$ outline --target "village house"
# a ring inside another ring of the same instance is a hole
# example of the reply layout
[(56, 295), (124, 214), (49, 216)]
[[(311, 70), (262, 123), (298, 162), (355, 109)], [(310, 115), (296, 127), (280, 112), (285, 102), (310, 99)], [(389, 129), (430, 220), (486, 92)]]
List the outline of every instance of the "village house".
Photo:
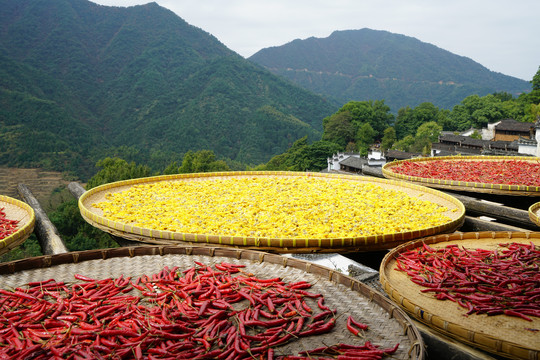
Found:
[(373, 150), (368, 154), (367, 158), (361, 157), (359, 153), (350, 153), (344, 152), (335, 154), (331, 157), (327, 158), (328, 162), (327, 172), (336, 171), (341, 171), (353, 173), (362, 173), (362, 166), (382, 166), (387, 162), (381, 151)]
[(438, 143), (433, 143), (431, 156), (441, 156), (461, 154), (464, 155), (491, 155), (540, 156), (540, 119), (535, 123), (525, 123), (510, 119), (506, 119), (495, 123), (488, 124), (487, 128), (481, 130), (482, 139), (475, 139), (463, 134), (458, 135), (451, 133), (442, 133), (439, 137)]
[(527, 139), (534, 139), (535, 133), (535, 124), (526, 122), (519, 122), (513, 119), (504, 119), (494, 126), (494, 135), (493, 140), (498, 141), (512, 141), (517, 140), (521, 137)]
[[(485, 128), (480, 130), (474, 129), (458, 134), (451, 132), (444, 132), (439, 135), (438, 142), (432, 144), (431, 156), (474, 155), (540, 156), (540, 118), (534, 123), (522, 123), (509, 118), (489, 125)], [(409, 159), (422, 156), (422, 154), (388, 149), (384, 154), (380, 150), (373, 149), (366, 158), (361, 157), (359, 153), (340, 152), (328, 158), (327, 172), (338, 171), (360, 174), (364, 166), (377, 167), (383, 166), (387, 162)], [(469, 137), (476, 132), (482, 135), (482, 139)]]
[(459, 153), (471, 155), (480, 155), (484, 147), (484, 141), (479, 139), (475, 139), (468, 136), (456, 135), (455, 134), (443, 133), (438, 137), (439, 143), (433, 143), (431, 153), (432, 156), (440, 156), (440, 152), (443, 151), (450, 154), (455, 154)]
[(360, 158), (351, 156), (340, 162), (340, 170), (343, 171), (351, 173), (357, 173), (357, 174), (362, 172), (362, 167), (367, 164), (367, 160), (363, 158)]
[(368, 157), (368, 165), (371, 166), (381, 166), (381, 167), (386, 163), (386, 159), (382, 152), (378, 150), (373, 150), (369, 152)]
[(342, 169), (340, 163), (345, 160), (349, 158), (355, 158), (360, 159), (360, 155), (359, 153), (349, 152), (338, 152), (337, 154), (333, 154), (332, 157), (327, 158), (328, 163), (328, 167), (327, 169), (329, 172), (334, 170), (335, 171)]

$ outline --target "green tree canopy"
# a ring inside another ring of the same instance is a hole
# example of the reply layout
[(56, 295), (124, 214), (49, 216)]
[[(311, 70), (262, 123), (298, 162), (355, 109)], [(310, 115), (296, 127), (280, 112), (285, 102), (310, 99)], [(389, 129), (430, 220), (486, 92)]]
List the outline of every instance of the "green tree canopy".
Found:
[(370, 101), (351, 101), (345, 104), (337, 113), (344, 112), (349, 112), (352, 118), (351, 120), (357, 129), (364, 123), (369, 123), (376, 132), (376, 137), (381, 138), (384, 130), (389, 126), (390, 126), (395, 117), (390, 112), (390, 107), (385, 104), (383, 100)]
[(513, 118), (519, 121), (523, 121), (525, 113), (525, 104), (521, 104), (514, 100), (501, 100), (503, 97), (490, 94), (483, 97), (476, 95), (472, 95), (467, 97), (459, 104), (453, 108), (449, 116), (454, 127), (454, 130), (463, 131), (472, 128), (478, 128), (486, 127), (488, 123), (496, 122), (508, 118)]
[[(528, 122), (536, 121), (536, 118), (534, 114), (534, 110), (531, 109), (531, 105), (540, 105), (540, 67), (531, 81), (532, 87), (532, 91), (529, 93), (524, 93), (519, 96), (517, 100), (517, 104), (521, 105), (524, 115), (522, 121), (530, 121)], [(517, 117), (516, 120), (520, 120)]]
[(434, 121), (433, 121), (422, 124), (418, 129), (416, 135), (414, 139), (414, 144), (411, 146), (411, 150), (415, 152), (421, 152), (425, 154), (431, 151), (431, 144), (438, 141), (438, 138), (443, 128)]
[(374, 141), (375, 140), (376, 132), (369, 123), (363, 123), (359, 128), (357, 134), (356, 139), (358, 150), (361, 155), (367, 155), (369, 148)]
[(397, 138), (401, 139), (408, 135), (414, 136), (418, 128), (425, 123), (434, 121), (441, 124), (446, 123), (447, 111), (438, 108), (430, 102), (426, 102), (419, 105), (415, 108), (406, 107), (406, 108), (399, 109), (395, 124), (395, 127)]
[[(342, 151), (352, 142), (356, 143), (359, 139), (359, 134), (364, 134), (367, 129), (366, 124), (370, 126), (371, 130), (368, 137), (360, 136), (362, 142), (382, 138), (384, 130), (392, 124), (394, 117), (390, 112), (390, 108), (384, 103), (384, 99), (375, 101), (351, 101), (347, 103), (334, 114), (323, 119), (323, 133), (322, 140), (333, 142), (341, 146)], [(360, 144), (356, 144), (357, 149), (360, 146), (365, 147), (364, 143)]]
[(230, 171), (230, 168), (224, 160), (218, 160), (215, 155), (213, 151), (209, 150), (202, 150), (197, 152), (189, 151), (184, 155), (183, 159), (182, 164), (178, 170), (178, 173), (187, 173), (210, 172)]
[(333, 142), (339, 145), (343, 148), (350, 142), (354, 141), (356, 133), (356, 128), (352, 121), (352, 114), (347, 111), (343, 111), (334, 114), (328, 117), (323, 120), (323, 126), (324, 130), (322, 138), (323, 141), (328, 141)]
[(540, 90), (540, 65), (539, 67), (532, 80), (531, 79), (532, 89), (533, 91), (538, 90)]
[(442, 130), (442, 126), (435, 121), (431, 121), (422, 124), (418, 128), (415, 135), (408, 135), (399, 141), (395, 142), (392, 148), (397, 150), (414, 152), (426, 154), (431, 151), (431, 144), (438, 141), (438, 138)]
[(384, 132), (383, 137), (381, 141), (381, 150), (384, 152), (392, 147), (397, 138), (396, 137), (396, 132), (394, 127), (388, 127)]
[(320, 171), (327, 167), (327, 158), (331, 156), (335, 153), (342, 150), (341, 146), (333, 142), (327, 141), (316, 141), (311, 144), (308, 143), (307, 137), (303, 137), (295, 142), (287, 152), (273, 157), (267, 164), (261, 165), (255, 168), (255, 170), (278, 171), (278, 170), (287, 171)]
[(393, 147), (392, 148), (396, 150), (404, 151), (408, 152), (414, 144), (415, 142), (415, 137), (411, 135), (407, 135), (402, 139), (394, 143)]
[(149, 167), (145, 165), (138, 165), (133, 162), (129, 163), (123, 159), (117, 158), (110, 158), (108, 157), (97, 162), (96, 166), (101, 169), (87, 182), (86, 188), (90, 189), (99, 185), (112, 182), (134, 178), (138, 178), (150, 176), (151, 172)]

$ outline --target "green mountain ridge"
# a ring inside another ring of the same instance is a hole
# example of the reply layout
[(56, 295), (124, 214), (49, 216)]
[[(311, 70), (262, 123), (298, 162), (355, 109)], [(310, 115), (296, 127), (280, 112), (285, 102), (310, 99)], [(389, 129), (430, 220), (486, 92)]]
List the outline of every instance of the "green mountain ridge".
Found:
[[(296, 40), (282, 47), (262, 50), (249, 59), (245, 59), (225, 46), (210, 34), (189, 24), (172, 12), (154, 3), (129, 7), (113, 7), (98, 5), (86, 0), (0, 0), (0, 166), (34, 167), (73, 172), (85, 180), (94, 174), (96, 161), (105, 157), (119, 156), (127, 160), (151, 165), (155, 169), (162, 169), (181, 158), (187, 151), (211, 150), (220, 158), (250, 165), (261, 164), (286, 151), (299, 139), (320, 140), (323, 130), (323, 120), (349, 100), (384, 99), (395, 111), (401, 106), (409, 106), (428, 101), (442, 107), (459, 102), (469, 95), (504, 91), (516, 94), (531, 88), (527, 82), (491, 72), (473, 61), (405, 36), (366, 29), (358, 31), (336, 31), (327, 39)], [(255, 59), (264, 54), (270, 63), (260, 65)], [(295, 74), (291, 80), (273, 72)]]
[(303, 40), (298, 39), (284, 45), (263, 49), (251, 56), (249, 60), (263, 66), (275, 74), (282, 76), (307, 89), (319, 94), (337, 99), (341, 103), (352, 101), (379, 100), (383, 99), (395, 111), (402, 107), (409, 106), (413, 107), (425, 102), (430, 102), (439, 107), (450, 109), (464, 98), (475, 93), (481, 96), (496, 92), (507, 92), (514, 95), (530, 91), (530, 84), (526, 81), (491, 71), (470, 59), (450, 52), (408, 36), (364, 28), (359, 30), (336, 31), (326, 38), (317, 38), (313, 37)]
[(43, 166), (59, 170), (74, 170), (91, 176), (94, 162), (102, 157), (122, 153), (133, 154), (133, 160), (164, 164), (178, 159), (189, 150), (210, 149), (219, 156), (249, 164), (258, 164), (269, 160), (271, 156), (284, 152), (294, 141), (307, 135), (312, 138), (319, 138), (322, 131), (321, 119), (336, 111), (337, 104), (285, 81), (238, 55), (205, 31), (190, 25), (172, 12), (154, 3), (125, 8), (102, 6), (83, 0), (0, 0), (0, 103), (3, 107), (0, 111), (0, 166)]

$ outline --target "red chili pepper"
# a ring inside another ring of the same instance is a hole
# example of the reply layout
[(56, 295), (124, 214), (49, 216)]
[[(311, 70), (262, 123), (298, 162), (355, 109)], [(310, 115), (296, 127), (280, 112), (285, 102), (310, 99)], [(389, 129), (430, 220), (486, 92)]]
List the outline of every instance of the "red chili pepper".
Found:
[(351, 316), (349, 316), (347, 320), (348, 323), (357, 327), (362, 330), (368, 330), (369, 326), (366, 324), (360, 322), (356, 320)]
[[(311, 336), (331, 331), (335, 326), (335, 311), (323, 305), (324, 295), (305, 292), (310, 284), (303, 282), (289, 284), (278, 278), (260, 279), (241, 271), (242, 265), (220, 264), (217, 272), (201, 263), (196, 263), (196, 267), (182, 271), (164, 268), (158, 273), (131, 279), (122, 275), (117, 278), (95, 279), (79, 274), (75, 276), (79, 283), (68, 285), (50, 280), (31, 283), (14, 291), (2, 290), (0, 298), (0, 337), (7, 340), (7, 347), (2, 347), (2, 351), (9, 349), (17, 351), (39, 345), (45, 358), (64, 357), (68, 353), (75, 357), (115, 357), (147, 358), (166, 357), (178, 359), (204, 359), (208, 358), (231, 359), (246, 356), (254, 358), (274, 358), (272, 347), (280, 345), (304, 336)], [(316, 312), (305, 301), (310, 298), (315, 299), (327, 310)], [(126, 295), (130, 291), (136, 291), (138, 295)], [(245, 275), (231, 276), (238, 273)]]
[[(540, 284), (540, 276), (538, 270), (538, 250), (534, 244), (525, 244), (511, 243), (509, 244), (499, 244), (499, 250), (474, 249), (476, 250), (461, 249), (457, 244), (450, 245), (443, 249), (431, 249), (424, 246), (401, 254), (397, 259), (396, 271), (406, 271), (412, 281), (424, 287), (420, 292), (434, 292), (437, 299), (455, 301), (461, 306), (467, 309), (467, 314), (480, 313), (487, 313), (491, 316), (502, 314), (519, 317), (529, 321), (529, 316), (540, 316), (540, 296), (536, 296), (535, 290)], [(443, 267), (442, 276), (428, 276), (437, 272), (439, 267)], [(527, 307), (529, 312), (524, 312), (521, 307)]]
[(515, 160), (491, 161), (433, 160), (420, 162), (416, 161), (406, 161), (391, 168), (396, 173), (421, 178), (432, 178), (453, 181), (479, 183), (504, 184), (526, 186), (540, 186), (540, 163), (536, 162)]
[(8, 219), (6, 213), (4, 212), (4, 208), (0, 208), (0, 240), (4, 239), (13, 234), (18, 230), (17, 225), (19, 221), (10, 219)]

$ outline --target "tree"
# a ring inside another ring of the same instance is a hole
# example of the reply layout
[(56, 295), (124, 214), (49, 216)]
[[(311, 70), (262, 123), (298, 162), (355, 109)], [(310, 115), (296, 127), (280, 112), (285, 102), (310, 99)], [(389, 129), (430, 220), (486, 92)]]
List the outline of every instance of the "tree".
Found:
[(373, 108), (374, 112), (372, 120), (370, 124), (376, 132), (378, 138), (381, 138), (385, 129), (393, 123), (394, 119), (394, 115), (390, 111), (390, 107), (385, 104), (384, 100), (376, 100), (373, 104)]
[[(534, 104), (540, 104), (540, 65), (538, 69), (531, 82), (532, 86), (532, 91), (529, 93), (525, 93), (521, 94), (518, 98), (518, 103), (520, 103), (526, 114), (528, 109), (529, 105)], [(534, 121), (537, 119), (531, 119), (527, 117), (526, 121)]]
[(493, 96), (503, 102), (513, 100), (513, 95), (507, 92), (503, 92), (505, 91), (501, 92), (497, 92), (493, 93)]
[(86, 189), (88, 190), (99, 185), (116, 181), (124, 180), (128, 179), (146, 177), (151, 175), (150, 167), (143, 165), (137, 165), (133, 162), (129, 163), (123, 159), (117, 158), (110, 158), (108, 157), (97, 162), (96, 166), (102, 168), (87, 182)]
[(209, 172), (230, 171), (230, 169), (226, 162), (222, 160), (217, 160), (215, 155), (213, 151), (209, 150), (203, 150), (196, 152), (188, 151), (183, 158), (182, 164), (178, 170), (178, 173), (188, 173)]
[(385, 152), (386, 151), (392, 147), (397, 138), (396, 137), (396, 132), (394, 127), (388, 127), (384, 132), (383, 137), (381, 141), (381, 151)]
[(409, 125), (412, 123), (413, 111), (409, 106), (399, 109), (394, 126), (396, 133), (397, 138), (403, 139), (406, 135), (412, 135), (410, 128), (413, 126)]
[(455, 130), (461, 131), (473, 128), (479, 128), (486, 127), (488, 123), (492, 123), (507, 118), (513, 118), (517, 120), (522, 120), (525, 113), (525, 106), (521, 106), (516, 102), (512, 100), (502, 101), (500, 96), (496, 96), (491, 93), (483, 97), (476, 95), (467, 96), (460, 104), (454, 106), (450, 114), (450, 118), (455, 126)]
[(540, 90), (540, 66), (539, 66), (538, 70), (531, 81), (532, 86), (532, 90), (534, 91), (536, 90)]
[(351, 101), (345, 104), (337, 113), (346, 112), (350, 113), (351, 122), (356, 126), (356, 132), (363, 123), (369, 123), (376, 132), (376, 137), (381, 138), (384, 130), (391, 124), (395, 117), (390, 112), (390, 108), (384, 102), (384, 100), (378, 100), (376, 101)]
[(433, 121), (422, 124), (418, 129), (416, 135), (414, 139), (414, 143), (410, 149), (415, 152), (421, 152), (425, 154), (431, 151), (431, 144), (438, 141), (438, 138), (442, 130), (441, 126)]
[[(370, 140), (372, 132), (374, 140), (382, 138), (384, 130), (393, 123), (394, 117), (390, 112), (390, 108), (384, 103), (384, 99), (375, 101), (351, 101), (347, 103), (334, 114), (327, 118), (323, 119), (323, 131), (322, 141), (331, 141), (341, 146), (341, 150), (345, 149), (349, 144), (358, 140), (359, 134), (363, 134), (368, 128), (364, 125), (369, 124), (371, 130), (368, 137), (362, 141), (369, 141), (373, 142), (373, 139)], [(366, 143), (356, 145), (365, 148)]]
[(267, 164), (261, 165), (255, 168), (255, 170), (266, 171), (319, 171), (327, 167), (327, 159), (335, 153), (343, 149), (338, 144), (328, 141), (316, 141), (311, 144), (308, 143), (307, 136), (296, 141), (287, 152), (273, 157)]
[(478, 130), (474, 130), (472, 134), (470, 136), (471, 138), (476, 139), (482, 139), (482, 135), (480, 134)]
[(393, 147), (394, 148), (392, 149), (409, 152), (411, 148), (415, 142), (415, 137), (411, 135), (407, 135), (402, 139), (394, 143)]
[(178, 173), (179, 166), (177, 162), (175, 161), (174, 161), (165, 168), (163, 172), (163, 175), (167, 175), (176, 174)]
[(334, 114), (324, 120), (323, 121), (323, 127), (324, 129), (322, 139), (324, 141), (330, 141), (340, 145), (344, 149), (348, 143), (354, 140), (356, 133), (356, 128), (351, 121), (352, 117), (350, 112), (346, 111), (342, 111)]
[(412, 109), (408, 107), (398, 110), (398, 114), (395, 125), (397, 137), (402, 138), (408, 135), (414, 136), (417, 130), (422, 124), (433, 121), (442, 121), (444, 112), (441, 115), (441, 110), (431, 103), (425, 102)]
[(361, 155), (367, 155), (369, 148), (373, 143), (376, 135), (376, 132), (369, 123), (364, 123), (359, 127), (357, 134), (356, 139), (358, 150)]
[(535, 120), (533, 121), (538, 121), (540, 118), (540, 104), (536, 105), (535, 104), (531, 104), (530, 109), (531, 118)]

